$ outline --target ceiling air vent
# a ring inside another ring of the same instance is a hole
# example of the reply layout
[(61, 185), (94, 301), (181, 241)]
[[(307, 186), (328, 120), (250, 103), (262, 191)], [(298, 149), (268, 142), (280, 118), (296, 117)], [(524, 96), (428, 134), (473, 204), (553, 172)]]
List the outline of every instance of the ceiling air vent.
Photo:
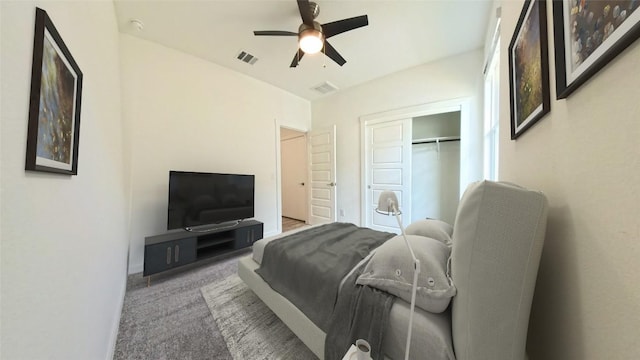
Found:
[(334, 85), (328, 82), (324, 82), (322, 83), (311, 88), (311, 89), (323, 94), (326, 94), (338, 90), (337, 86)]
[(251, 65), (255, 64), (258, 60), (258, 58), (244, 51), (242, 51), (237, 55), (237, 59), (241, 60), (242, 61)]

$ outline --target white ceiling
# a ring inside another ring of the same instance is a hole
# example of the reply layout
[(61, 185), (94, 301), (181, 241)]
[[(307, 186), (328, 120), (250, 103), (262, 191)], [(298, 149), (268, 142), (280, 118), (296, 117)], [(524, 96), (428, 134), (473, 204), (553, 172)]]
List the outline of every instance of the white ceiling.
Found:
[[(289, 66), (297, 50), (297, 37), (253, 36), (253, 30), (283, 30), (296, 32), (302, 21), (295, 0), (115, 0), (115, 8), (121, 32), (152, 41), (196, 56), (271, 84), (309, 100), (327, 96), (310, 89), (326, 81), (342, 90), (401, 70), (479, 48), (483, 46), (491, 5), (491, 0), (457, 0), (369, 1), (317, 0), (321, 11), (316, 21), (325, 23), (361, 15), (368, 15), (369, 25), (331, 37), (329, 41), (348, 62), (341, 67), (322, 54), (305, 55), (296, 69)], [(259, 59), (253, 66), (236, 59), (241, 51), (248, 52)], [(137, 30), (130, 22), (134, 18), (145, 24), (142, 30)]]

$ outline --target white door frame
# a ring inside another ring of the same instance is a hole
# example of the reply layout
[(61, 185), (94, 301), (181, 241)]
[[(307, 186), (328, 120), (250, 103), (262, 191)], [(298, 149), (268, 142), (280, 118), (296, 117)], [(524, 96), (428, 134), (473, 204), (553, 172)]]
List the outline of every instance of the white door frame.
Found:
[(424, 104), (393, 110), (362, 116), (360, 118), (361, 156), (361, 226), (369, 226), (366, 223), (367, 216), (366, 212), (369, 206), (367, 194), (368, 174), (366, 167), (366, 143), (365, 143), (367, 127), (371, 125), (407, 118), (411, 118), (449, 112), (460, 111), (461, 133), (460, 150), (461, 154), (460, 169), (460, 188), (459, 196), (463, 193), (469, 183), (476, 180), (474, 175), (470, 174), (468, 168), (468, 163), (464, 160), (469, 160), (468, 154), (473, 152), (472, 146), (473, 142), (468, 140), (473, 132), (473, 125), (471, 122), (471, 98), (465, 97), (448, 100)]
[[(308, 129), (302, 129), (290, 126), (282, 125), (276, 118), (275, 122), (275, 134), (276, 142), (275, 140), (276, 152), (276, 171), (275, 175), (276, 183), (276, 229), (276, 234), (282, 233), (282, 196), (281, 151), (281, 145), (280, 143), (281, 139), (280, 132), (281, 128), (285, 128), (301, 132), (305, 134), (305, 138), (307, 138)], [(307, 194), (306, 193), (307, 201), (309, 200), (309, 187), (305, 186)], [(305, 183), (306, 185), (309, 181), (308, 177)], [(309, 216), (307, 213), (307, 219)]]

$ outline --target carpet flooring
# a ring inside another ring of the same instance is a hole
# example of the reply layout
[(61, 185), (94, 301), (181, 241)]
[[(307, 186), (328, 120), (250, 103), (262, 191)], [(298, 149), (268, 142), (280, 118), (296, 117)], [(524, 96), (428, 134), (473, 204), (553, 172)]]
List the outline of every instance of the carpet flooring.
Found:
[(199, 360), (203, 359), (218, 360), (229, 360), (233, 359), (201, 293), (201, 287), (237, 274), (237, 261), (239, 257), (250, 254), (251, 250), (247, 249), (224, 259), (209, 260), (197, 263), (152, 276), (151, 286), (147, 288), (147, 280), (139, 274), (129, 276), (120, 323), (114, 358), (116, 360), (139, 360), (143, 359), (162, 360)]
[(206, 286), (201, 289), (204, 298), (234, 360), (274, 359), (289, 360), (318, 359), (286, 326), (244, 283), (237, 275), (232, 275)]

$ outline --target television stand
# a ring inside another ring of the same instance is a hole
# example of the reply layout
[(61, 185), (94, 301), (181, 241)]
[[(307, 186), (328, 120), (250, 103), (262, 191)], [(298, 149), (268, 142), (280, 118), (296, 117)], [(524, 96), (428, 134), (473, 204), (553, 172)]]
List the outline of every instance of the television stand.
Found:
[(144, 262), (143, 276), (149, 276), (148, 283), (151, 275), (202, 260), (229, 254), (250, 246), (256, 241), (263, 238), (263, 223), (255, 220), (245, 220), (233, 225), (223, 226), (200, 231), (188, 231), (184, 229), (168, 232), (163, 234), (145, 237)]

